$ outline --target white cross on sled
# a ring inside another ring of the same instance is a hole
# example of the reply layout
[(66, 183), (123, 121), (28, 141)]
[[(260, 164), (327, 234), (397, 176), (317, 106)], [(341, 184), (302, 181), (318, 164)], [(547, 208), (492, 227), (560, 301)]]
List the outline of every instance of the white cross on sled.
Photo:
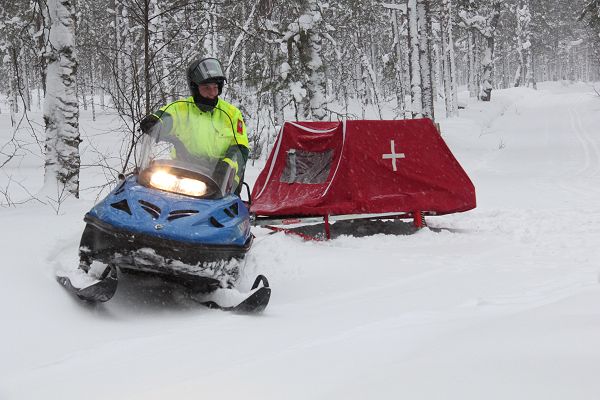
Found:
[(396, 153), (395, 150), (395, 145), (394, 140), (391, 140), (391, 153), (389, 154), (384, 154), (382, 155), (382, 159), (391, 159), (392, 163), (393, 171), (397, 171), (397, 167), (396, 162), (397, 159), (405, 158), (405, 154), (403, 153)]

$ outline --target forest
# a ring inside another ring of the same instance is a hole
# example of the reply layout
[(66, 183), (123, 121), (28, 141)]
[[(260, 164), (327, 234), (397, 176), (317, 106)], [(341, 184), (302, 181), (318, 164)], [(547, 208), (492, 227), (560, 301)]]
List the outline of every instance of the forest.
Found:
[[(223, 96), (240, 108), (248, 124), (252, 159), (264, 158), (266, 149), (285, 119), (315, 120), (383, 118), (382, 107), (392, 108), (396, 119), (424, 117), (452, 117), (458, 114), (457, 92), (465, 88), (473, 98), (489, 102), (495, 89), (517, 86), (536, 87), (536, 81), (600, 81), (600, 0), (340, 0), (336, 1), (304, 0), (281, 1), (269, 0), (23, 0), (15, 2), (3, 0), (0, 9), (0, 73), (1, 113), (10, 113), (13, 132), (1, 132), (0, 167), (10, 162), (19, 147), (14, 131), (28, 128), (45, 157), (46, 175), (77, 196), (80, 163), (78, 121), (80, 110), (90, 111), (94, 121), (98, 112), (109, 112), (119, 116), (123, 141), (130, 144), (123, 157), (137, 140), (140, 119), (162, 105), (189, 94), (184, 70), (193, 59), (216, 56), (223, 63), (228, 79)], [(30, 111), (43, 110), (43, 125), (31, 123)], [(375, 110), (375, 115), (366, 115), (367, 108)], [(359, 113), (350, 109), (358, 103)]]

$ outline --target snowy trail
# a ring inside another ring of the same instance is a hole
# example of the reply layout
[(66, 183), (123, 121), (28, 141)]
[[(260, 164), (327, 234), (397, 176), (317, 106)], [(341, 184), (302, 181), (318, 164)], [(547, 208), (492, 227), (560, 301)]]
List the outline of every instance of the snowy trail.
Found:
[[(341, 236), (329, 242), (309, 243), (279, 234), (269, 236), (259, 228), (244, 277), (247, 286), (258, 272), (267, 274), (274, 292), (268, 309), (260, 316), (233, 315), (192, 305), (176, 295), (126, 279), (111, 302), (100, 307), (82, 307), (53, 281), (54, 272), (75, 265), (82, 215), (91, 203), (66, 205), (60, 218), (33, 206), (0, 215), (11, 226), (23, 226), (17, 234), (4, 237), (7, 264), (21, 267), (3, 269), (6, 284), (0, 294), (0, 312), (12, 318), (1, 334), (4, 344), (0, 366), (0, 399), (44, 398), (77, 399), (165, 399), (229, 398), (272, 399), (403, 399), (593, 399), (600, 393), (600, 383), (595, 375), (600, 363), (600, 318), (599, 305), (600, 235), (600, 101), (581, 86), (542, 85), (542, 90), (514, 89), (494, 92), (492, 104), (473, 103), (455, 119), (442, 121), (444, 137), (475, 183), (479, 208), (467, 213), (431, 218), (431, 228), (409, 235)], [(248, 176), (257, 176), (257, 167)]]
[(579, 109), (576, 105), (571, 105), (569, 111), (571, 112), (573, 129), (578, 138), (584, 153), (584, 158), (585, 162), (583, 168), (577, 173), (590, 177), (597, 177), (600, 169), (600, 148), (597, 142), (597, 138), (594, 138), (591, 133), (591, 130), (583, 126), (584, 117)]
[(583, 155), (582, 165), (575, 175), (584, 179), (578, 182), (576, 181), (571, 182), (571, 187), (577, 194), (583, 198), (587, 198), (591, 202), (596, 199), (600, 198), (600, 187), (597, 185), (600, 180), (600, 146), (598, 142), (598, 134), (595, 135), (591, 132), (598, 132), (598, 126), (588, 125), (584, 125), (589, 119), (578, 109), (577, 105), (572, 105), (570, 108), (572, 119), (571, 119), (573, 130), (579, 141)]

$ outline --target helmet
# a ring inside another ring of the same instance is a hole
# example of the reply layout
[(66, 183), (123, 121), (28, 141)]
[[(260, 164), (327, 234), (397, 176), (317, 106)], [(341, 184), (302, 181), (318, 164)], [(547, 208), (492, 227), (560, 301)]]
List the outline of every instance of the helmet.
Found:
[(187, 72), (187, 78), (189, 87), (192, 95), (198, 94), (197, 87), (200, 83), (217, 83), (219, 89), (218, 93), (221, 94), (226, 78), (225, 78), (221, 64), (217, 59), (212, 57), (197, 60), (192, 62), (188, 67)]

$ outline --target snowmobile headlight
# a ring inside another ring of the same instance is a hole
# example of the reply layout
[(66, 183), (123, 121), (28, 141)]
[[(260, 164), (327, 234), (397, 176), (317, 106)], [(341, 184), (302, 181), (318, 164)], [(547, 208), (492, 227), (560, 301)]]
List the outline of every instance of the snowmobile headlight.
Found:
[(175, 187), (177, 183), (177, 177), (163, 170), (160, 170), (155, 172), (151, 175), (150, 184), (155, 187), (160, 189), (172, 191)]
[(199, 180), (187, 178), (183, 178), (179, 180), (179, 189), (181, 193), (193, 196), (201, 196), (206, 194), (207, 189), (207, 185), (203, 182)]
[(181, 178), (168, 172), (163, 170), (153, 172), (150, 178), (150, 185), (156, 188), (163, 190), (186, 195), (199, 197), (205, 195), (207, 191), (207, 185), (203, 182), (199, 180), (188, 178)]

